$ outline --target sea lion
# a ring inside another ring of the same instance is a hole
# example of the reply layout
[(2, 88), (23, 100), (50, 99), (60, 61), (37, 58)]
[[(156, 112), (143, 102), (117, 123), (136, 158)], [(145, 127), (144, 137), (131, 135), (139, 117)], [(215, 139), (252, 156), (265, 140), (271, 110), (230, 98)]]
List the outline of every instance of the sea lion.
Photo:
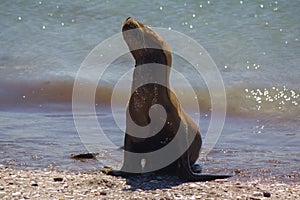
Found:
[[(149, 172), (154, 164), (150, 158), (143, 157), (144, 153), (152, 152), (157, 150), (163, 148), (176, 138), (174, 152), (169, 153), (180, 153), (177, 159), (160, 169), (153, 168), (155, 172), (175, 174), (186, 181), (207, 181), (217, 179), (230, 177), (232, 175), (223, 175), (201, 174), (201, 166), (196, 163), (202, 145), (202, 141), (198, 125), (184, 112), (176, 96), (169, 87), (169, 81), (170, 69), (172, 61), (171, 49), (162, 37), (156, 33), (149, 27), (133, 18), (129, 17), (124, 22), (122, 26), (122, 31), (123, 37), (131, 53), (135, 60), (135, 66), (131, 88), (132, 94), (127, 105), (126, 126), (126, 131), (124, 145), (124, 162), (120, 171), (113, 170), (108, 173), (112, 175), (118, 175), (126, 177), (131, 175), (143, 173), (145, 168)], [(143, 132), (139, 132), (132, 135), (132, 133), (137, 131), (136, 126), (132, 125), (132, 121), (137, 125), (143, 127), (149, 125), (152, 121), (159, 120), (160, 116), (151, 117), (149, 111), (158, 104), (164, 107), (166, 113), (166, 117), (162, 128), (154, 135), (150, 135), (150, 128)], [(130, 154), (135, 152), (134, 156)]]

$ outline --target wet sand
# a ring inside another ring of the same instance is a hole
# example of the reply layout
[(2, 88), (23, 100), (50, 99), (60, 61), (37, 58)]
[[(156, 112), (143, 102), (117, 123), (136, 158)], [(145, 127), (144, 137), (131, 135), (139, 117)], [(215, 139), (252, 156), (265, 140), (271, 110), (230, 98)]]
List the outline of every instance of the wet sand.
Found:
[(163, 176), (143, 176), (127, 179), (105, 175), (101, 172), (68, 172), (28, 170), (14, 170), (0, 165), (0, 199), (244, 199), (251, 200), (262, 199), (300, 199), (300, 186), (299, 182), (283, 183), (273, 180), (258, 180), (254, 178), (245, 181), (238, 180), (238, 177), (225, 180), (219, 180), (207, 182), (202, 182), (182, 183), (177, 177)]

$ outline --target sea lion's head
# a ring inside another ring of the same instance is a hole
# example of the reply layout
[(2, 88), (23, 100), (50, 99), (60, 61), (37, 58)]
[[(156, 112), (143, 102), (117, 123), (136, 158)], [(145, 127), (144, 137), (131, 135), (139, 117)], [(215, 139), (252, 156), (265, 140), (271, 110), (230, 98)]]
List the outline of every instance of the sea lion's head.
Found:
[(133, 18), (129, 17), (123, 23), (122, 27), (122, 31), (123, 37), (129, 48), (136, 62), (136, 65), (139, 65), (151, 63), (157, 63), (167, 65), (171, 68), (171, 52), (169, 47), (163, 38), (152, 30), (149, 26), (140, 22)]

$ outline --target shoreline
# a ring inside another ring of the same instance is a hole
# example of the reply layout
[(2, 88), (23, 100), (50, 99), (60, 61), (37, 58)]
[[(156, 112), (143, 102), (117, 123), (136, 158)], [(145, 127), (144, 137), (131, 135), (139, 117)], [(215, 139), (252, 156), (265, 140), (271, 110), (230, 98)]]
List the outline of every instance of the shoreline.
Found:
[(282, 183), (270, 180), (259, 180), (254, 178), (247, 181), (232, 179), (225, 179), (207, 182), (195, 182), (183, 183), (177, 177), (147, 175), (126, 179), (107, 175), (101, 172), (81, 172), (59, 171), (23, 170), (17, 170), (2, 166), (0, 166), (0, 199), (46, 199), (46, 198), (63, 200), (64, 199), (248, 199), (258, 200), (261, 199), (298, 199), (300, 196), (300, 186), (299, 182), (287, 183)]

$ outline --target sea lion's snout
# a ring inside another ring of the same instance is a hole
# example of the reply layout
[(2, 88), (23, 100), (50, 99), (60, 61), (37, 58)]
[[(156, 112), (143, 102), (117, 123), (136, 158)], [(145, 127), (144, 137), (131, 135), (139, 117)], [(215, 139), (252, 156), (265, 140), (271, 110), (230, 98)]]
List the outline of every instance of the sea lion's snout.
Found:
[(123, 23), (122, 30), (123, 32), (129, 30), (139, 28), (139, 24), (134, 18), (130, 17), (128, 17)]

